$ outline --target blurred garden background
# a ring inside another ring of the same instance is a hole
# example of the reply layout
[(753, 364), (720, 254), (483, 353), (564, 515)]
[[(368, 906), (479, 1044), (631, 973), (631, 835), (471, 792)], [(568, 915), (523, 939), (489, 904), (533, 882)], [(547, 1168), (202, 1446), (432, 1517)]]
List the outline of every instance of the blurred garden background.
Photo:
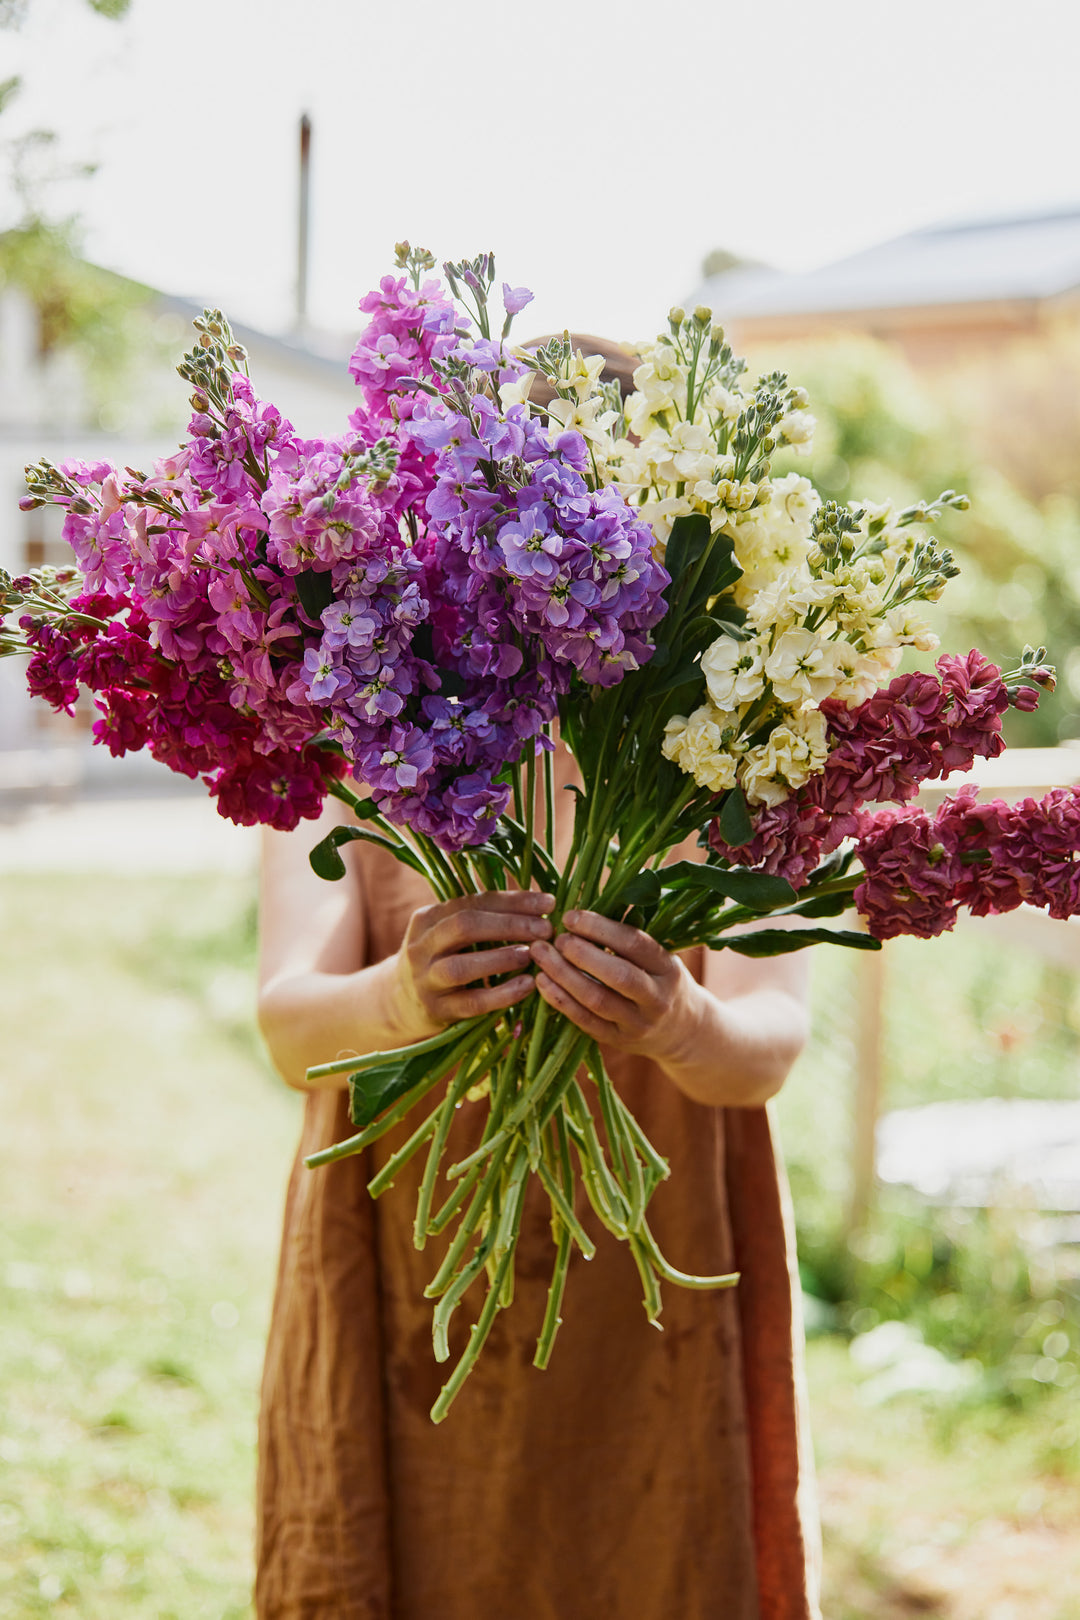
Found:
[[(84, 713), (67, 726), (28, 708), (10, 666), (0, 676), (0, 1616), (72, 1615), (94, 1620), (240, 1620), (249, 1610), (256, 1389), (299, 1102), (272, 1073), (253, 1026), (256, 841), (158, 768), (96, 758)], [(936, 942), (894, 941), (874, 962), (820, 950), (814, 964), (814, 1038), (776, 1107), (794, 1193), (825, 1541), (826, 1620), (1080, 1620), (1080, 927), (1027, 922), (971, 926)], [(781, 210), (752, 175), (686, 208), (683, 239), (643, 247), (643, 278), (663, 279), (663, 303), (707, 301), (758, 371), (781, 366), (809, 390), (819, 425), (812, 458), (792, 463), (831, 497), (911, 502), (961, 488), (973, 504), (939, 525), (963, 568), (936, 620), (943, 642), (1013, 664), (1025, 642), (1045, 644), (1062, 677), (1037, 714), (1008, 716), (1015, 771), (988, 786), (1013, 793), (1080, 781), (1080, 192), (1055, 166), (1053, 74), (1067, 61), (1068, 8), (1034, 0), (1024, 40), (1002, 30), (995, 0), (975, 33), (918, 0), (934, 52), (906, 75), (916, 111), (936, 96), (939, 161), (891, 146), (872, 100), (893, 97), (882, 70), (846, 81), (882, 177), (876, 189), (857, 166), (848, 120), (814, 156), (808, 191), (841, 198), (834, 237), (813, 234), (815, 200), (785, 203), (803, 230), (803, 263), (771, 267)], [(277, 172), (280, 203), (266, 257), (254, 263), (255, 217), (174, 180), (192, 134), (170, 109), (207, 88), (162, 75), (161, 189), (125, 192), (126, 237), (86, 161), (123, 167), (107, 121), (84, 149), (41, 87), (85, 48), (109, 83), (146, 97), (153, 0), (0, 0), (0, 141), (6, 188), (0, 220), (0, 563), (14, 572), (64, 555), (49, 513), (18, 513), (22, 463), (43, 453), (142, 461), (176, 443), (186, 400), (172, 369), (202, 292), (222, 302), (232, 276), (256, 381), (310, 432), (329, 431), (349, 406), (349, 331), (315, 265), (337, 247), (337, 195), (327, 183), (337, 113), (314, 98), (312, 177), (300, 181), (297, 120), (308, 85), (249, 93)], [(357, 295), (396, 234), (434, 216), (425, 187), (443, 183), (417, 167), (374, 198)], [(786, 3), (780, 17), (798, 45), (874, 61), (871, 9), (824, 0), (836, 39), (816, 42)], [(608, 259), (587, 258), (570, 273), (593, 289), (578, 324), (621, 332), (637, 310)], [(1001, 173), (1009, 164), (991, 128), (1007, 84), (1025, 173), (1000, 196), (973, 164), (979, 135)], [(751, 97), (731, 121), (746, 141), (765, 141), (787, 186), (795, 133), (771, 127)], [(148, 208), (183, 214), (176, 275), (146, 247)], [(533, 238), (507, 183), (480, 218), (483, 235)], [(747, 20), (684, 4), (677, 18), (722, 45)], [(963, 56), (982, 93), (949, 123)], [(550, 36), (520, 37), (518, 51), (554, 50), (564, 8), (554, 7)], [(902, 203), (898, 176), (915, 166), (927, 201)], [(307, 204), (313, 197), (312, 305), (307, 304)], [(252, 12), (238, 3), (217, 8), (224, 31)], [(175, 45), (181, 64), (204, 61), (187, 34)], [(347, 27), (339, 7), (313, 8), (328, 29)], [(270, 264), (280, 286), (243, 299)], [(626, 198), (636, 194), (623, 157), (613, 159)], [(222, 269), (230, 229), (249, 238)], [(641, 56), (650, 12), (632, 8)], [(732, 128), (709, 132), (730, 163)], [(888, 36), (901, 78), (908, 46)], [(587, 34), (597, 62), (609, 41)]]

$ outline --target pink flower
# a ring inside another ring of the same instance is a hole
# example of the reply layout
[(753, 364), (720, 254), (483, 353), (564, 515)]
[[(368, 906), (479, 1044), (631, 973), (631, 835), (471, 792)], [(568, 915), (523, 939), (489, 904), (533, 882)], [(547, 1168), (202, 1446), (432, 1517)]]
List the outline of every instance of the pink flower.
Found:
[(866, 876), (854, 893), (855, 906), (866, 917), (871, 934), (881, 940), (909, 934), (928, 939), (952, 928), (960, 906), (955, 887), (962, 868), (957, 860), (955, 840), (926, 813), (916, 809), (886, 810), (861, 817), (858, 850)]

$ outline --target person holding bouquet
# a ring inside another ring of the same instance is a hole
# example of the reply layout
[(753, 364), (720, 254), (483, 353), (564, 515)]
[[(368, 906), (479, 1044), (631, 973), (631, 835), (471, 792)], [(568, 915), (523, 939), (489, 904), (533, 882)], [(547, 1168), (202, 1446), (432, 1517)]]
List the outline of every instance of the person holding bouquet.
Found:
[[(542, 1375), (531, 1366), (553, 1252), (545, 1199), (528, 1199), (519, 1241), (515, 1309), (502, 1314), (448, 1421), (436, 1428), (427, 1416), (440, 1384), (422, 1295), (434, 1262), (413, 1248), (411, 1165), (386, 1200), (373, 1204), (365, 1185), (402, 1132), (313, 1176), (300, 1160), (350, 1134), (344, 1089), (309, 1088), (301, 1147), (287, 1198), (284, 1242), (266, 1365), (260, 1435), (258, 1612), (261, 1620), (317, 1615), (338, 1620), (567, 1620), (603, 1614), (606, 1620), (807, 1620), (815, 1614), (816, 1542), (803, 1415), (786, 1196), (764, 1104), (782, 1083), (806, 1035), (804, 957), (757, 960), (701, 951), (673, 957), (642, 932), (587, 912), (568, 914), (557, 940), (547, 919), (551, 896), (502, 890), (437, 904), (421, 879), (375, 848), (352, 846), (347, 879), (330, 890), (310, 873), (309, 830), (265, 834), (260, 1024), (284, 1079), (303, 1088), (305, 1069), (328, 1058), (419, 1041), (446, 1023), (539, 996), (603, 1042), (613, 1079), (673, 1169), (655, 1199), (657, 1233), (667, 1251), (702, 1272), (741, 1270), (739, 1287), (716, 1293), (679, 1291), (666, 1303), (662, 1333), (647, 1321), (631, 1255), (596, 1226), (596, 1257), (572, 1263), (557, 1354)], [(466, 1101), (454, 1126), (457, 1156), (473, 1147), (478, 1111)], [(348, 814), (335, 803), (322, 830)]]
[[(257, 1603), (261, 1620), (577, 1620), (816, 1620), (816, 1540), (800, 1391), (798, 1302), (784, 1184), (765, 1109), (806, 1037), (804, 949), (820, 944), (872, 950), (899, 933), (931, 938), (972, 915), (1036, 906), (1061, 919), (1080, 912), (1080, 794), (1063, 789), (1017, 805), (981, 801), (970, 783), (931, 814), (911, 803), (923, 785), (1000, 754), (1007, 708), (1033, 709), (1055, 676), (1037, 647), (1007, 673), (976, 649), (900, 674), (905, 648), (928, 654), (938, 639), (921, 615), (959, 570), (926, 530), (968, 501), (954, 490), (908, 507), (823, 500), (809, 480), (772, 462), (805, 451), (814, 430), (806, 392), (775, 371), (751, 384), (708, 309), (680, 310), (638, 356), (568, 334), (519, 350), (506, 337), (531, 294), (503, 283), (503, 327), (492, 327), (493, 256), (443, 265), (449, 295), (429, 253), (401, 242), (392, 274), (360, 302), (370, 318), (349, 363), (363, 398), (341, 437), (307, 441), (253, 385), (224, 315), (207, 309), (179, 369), (192, 388), (188, 440), (149, 471), (78, 461), (30, 466), (24, 507), (61, 506), (74, 566), (0, 577), (0, 654), (29, 655), (28, 688), (59, 711), (92, 694), (95, 739), (117, 755), (141, 749), (207, 787), (223, 816), (267, 827), (260, 1017), (273, 1058), (287, 1082), (308, 1091), (300, 1155), (292, 1177), (262, 1395)], [(854, 905), (866, 927), (830, 926)]]

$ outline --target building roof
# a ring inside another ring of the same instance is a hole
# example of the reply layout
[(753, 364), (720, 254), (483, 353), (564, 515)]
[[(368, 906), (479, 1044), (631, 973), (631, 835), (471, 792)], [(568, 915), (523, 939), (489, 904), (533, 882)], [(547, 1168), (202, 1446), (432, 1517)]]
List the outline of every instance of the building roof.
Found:
[(1053, 213), (936, 225), (915, 231), (819, 268), (801, 273), (739, 268), (708, 279), (688, 302), (709, 304), (721, 319), (818, 314), (867, 310), (1047, 300), (1080, 288), (1080, 207)]
[[(272, 334), (229, 318), (229, 324), (236, 340), (246, 348), (272, 353), (318, 375), (346, 382), (350, 381), (347, 368), (355, 340), (310, 329), (301, 333)], [(152, 296), (156, 308), (180, 315), (188, 322), (203, 313), (204, 306), (198, 300), (154, 291)]]

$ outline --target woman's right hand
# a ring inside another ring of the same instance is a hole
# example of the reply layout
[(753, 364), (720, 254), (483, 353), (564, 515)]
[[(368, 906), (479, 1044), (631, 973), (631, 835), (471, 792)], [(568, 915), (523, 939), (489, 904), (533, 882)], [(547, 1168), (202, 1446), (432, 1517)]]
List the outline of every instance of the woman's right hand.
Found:
[[(466, 896), (418, 908), (413, 914), (396, 957), (401, 1026), (415, 1030), (410, 1039), (423, 1039), (452, 1023), (505, 1008), (525, 998), (535, 987), (530, 967), (532, 943), (553, 938), (547, 915), (554, 909), (554, 896), (533, 891), (501, 890)], [(513, 976), (496, 986), (481, 982), (507, 973)]]

